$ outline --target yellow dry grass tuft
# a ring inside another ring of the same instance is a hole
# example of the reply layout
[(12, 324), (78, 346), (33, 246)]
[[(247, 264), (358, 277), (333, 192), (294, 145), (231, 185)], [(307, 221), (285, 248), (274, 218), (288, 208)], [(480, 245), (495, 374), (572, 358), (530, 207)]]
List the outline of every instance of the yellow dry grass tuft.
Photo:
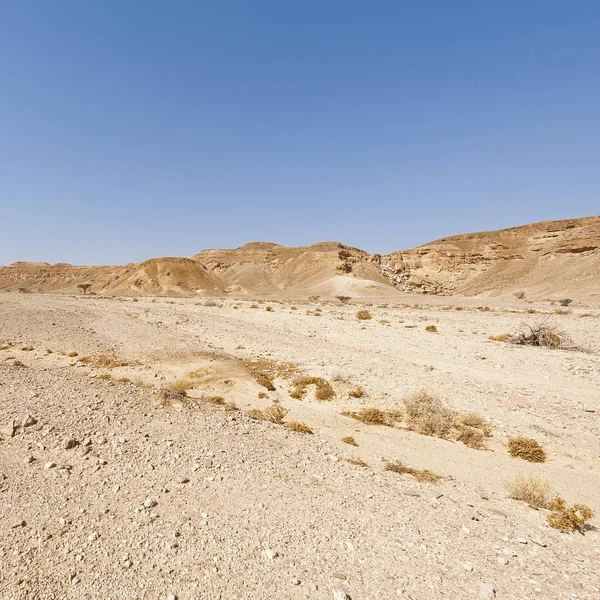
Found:
[(361, 398), (365, 395), (365, 391), (364, 390), (361, 386), (357, 386), (354, 390), (349, 391), (349, 396), (353, 398)]
[(358, 444), (354, 438), (350, 436), (346, 436), (341, 439), (342, 442), (353, 446), (358, 447)]
[(95, 368), (104, 368), (109, 369), (126, 366), (134, 365), (135, 363), (123, 360), (119, 358), (114, 351), (109, 351), (89, 356), (85, 356), (80, 359), (81, 362)]
[(312, 385), (316, 386), (315, 398), (320, 401), (332, 400), (335, 396), (335, 392), (328, 381), (320, 377), (306, 376), (296, 378), (293, 382), (293, 387), (290, 392), (290, 396), (296, 399), (300, 399), (304, 398), (308, 387)]
[(372, 319), (372, 314), (367, 310), (361, 310), (356, 313), (356, 316), (357, 320), (368, 320)]
[(425, 329), (427, 332), (431, 332), (438, 333), (438, 330), (436, 326), (434, 325), (429, 325), (425, 327)]
[(353, 458), (346, 459), (348, 463), (355, 465), (367, 468), (369, 465), (359, 457), (351, 457)]
[(313, 430), (305, 424), (301, 422), (295, 421), (291, 421), (285, 425), (286, 428), (298, 433), (309, 434), (313, 434)]
[(509, 342), (513, 339), (511, 334), (504, 333), (506, 334), (495, 335), (489, 336), (489, 339), (493, 341), (504, 342)]
[(403, 411), (395, 410), (382, 410), (377, 408), (369, 407), (354, 412), (348, 411), (342, 412), (342, 415), (347, 416), (369, 425), (379, 425), (392, 426), (397, 422), (402, 420), (404, 416)]
[(255, 419), (267, 421), (277, 424), (282, 424), (283, 420), (286, 415), (288, 411), (283, 407), (279, 405), (273, 405), (261, 410), (257, 409), (253, 409), (248, 412), (248, 416)]
[(551, 491), (548, 483), (537, 478), (533, 474), (526, 475), (518, 474), (514, 479), (506, 483), (510, 497), (516, 500), (525, 502), (534, 508), (545, 508)]
[(404, 401), (406, 412), (408, 428), (421, 434), (443, 438), (448, 438), (452, 430), (457, 416), (456, 412), (444, 406), (440, 399), (423, 391), (412, 396)]
[(400, 461), (393, 461), (395, 462), (386, 463), (384, 470), (400, 474), (408, 474), (414, 476), (420, 483), (435, 483), (439, 481), (441, 477), (429, 470), (419, 470), (405, 465)]

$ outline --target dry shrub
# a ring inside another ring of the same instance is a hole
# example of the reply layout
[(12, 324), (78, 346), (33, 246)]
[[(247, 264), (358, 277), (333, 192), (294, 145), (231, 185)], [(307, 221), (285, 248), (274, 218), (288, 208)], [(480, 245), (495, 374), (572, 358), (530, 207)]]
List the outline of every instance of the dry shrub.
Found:
[(119, 359), (114, 351), (108, 351), (98, 354), (89, 356), (85, 356), (80, 359), (81, 362), (95, 368), (104, 368), (109, 369), (126, 366), (130, 366), (136, 363)]
[(74, 351), (67, 353), (67, 356), (73, 358), (78, 356), (78, 353)]
[(457, 436), (457, 440), (463, 443), (467, 446), (474, 449), (485, 449), (485, 434), (480, 430), (476, 428), (465, 425), (459, 426), (459, 432)]
[(176, 381), (169, 384), (169, 388), (174, 391), (185, 396), (188, 390), (193, 387), (194, 383), (189, 379), (181, 379)]
[(264, 399), (268, 398), (268, 394), (262, 391), (258, 393), (258, 398), (260, 399)]
[(282, 424), (283, 420), (286, 415), (288, 411), (283, 407), (279, 405), (273, 405), (261, 410), (257, 409), (253, 409), (248, 412), (248, 415), (252, 418), (263, 420), (278, 424)]
[(545, 462), (546, 458), (546, 454), (542, 447), (535, 439), (520, 436), (508, 439), (508, 450), (511, 456), (521, 458), (527, 461), (537, 463)]
[(356, 316), (357, 320), (368, 320), (372, 319), (372, 314), (367, 310), (361, 310), (356, 313)]
[(252, 309), (257, 309), (260, 307), (256, 304), (253, 304), (249, 307)]
[(104, 380), (108, 380), (112, 379), (112, 376), (108, 373), (102, 373), (99, 377), (99, 379)]
[(357, 447), (358, 447), (358, 444), (354, 438), (350, 436), (345, 436), (347, 437), (343, 437), (341, 441), (344, 443)]
[(512, 337), (511, 342), (517, 345), (522, 345), (542, 347), (552, 349), (575, 350), (582, 350), (582, 348), (574, 343), (566, 334), (557, 330), (552, 326), (547, 324), (547, 319), (533, 324), (523, 324), (524, 330)]
[(270, 306), (266, 306), (265, 309), (265, 311), (269, 312), (273, 312), (273, 308)]
[(296, 306), (292, 306), (291, 305), (290, 310), (298, 310)]
[(408, 428), (422, 434), (444, 438), (448, 437), (453, 427), (457, 416), (456, 412), (444, 406), (440, 399), (430, 395), (425, 392), (419, 392), (404, 401), (406, 412)]
[(471, 413), (466, 413), (460, 416), (460, 422), (464, 425), (470, 427), (485, 430), (488, 426), (487, 421), (480, 415), (478, 413), (470, 412)]
[(226, 403), (225, 399), (221, 396), (204, 396), (204, 394), (201, 398), (202, 401), (207, 403), (224, 406)]
[(32, 346), (24, 346), (20, 349), (23, 351), (33, 351), (34, 349), (34, 347)]
[(23, 368), (28, 367), (22, 361), (18, 360), (13, 360), (15, 361), (11, 364), (15, 367), (19, 367)]
[(290, 393), (291, 398), (301, 399), (305, 396), (308, 386), (312, 385), (316, 386), (315, 398), (320, 401), (332, 400), (335, 396), (335, 392), (329, 382), (321, 377), (303, 376), (295, 379), (293, 383), (293, 387)]
[(384, 468), (385, 471), (390, 471), (399, 474), (408, 474), (414, 476), (420, 483), (435, 483), (439, 481), (441, 477), (429, 470), (419, 470), (405, 465), (400, 461), (394, 461), (386, 464)]
[(434, 325), (428, 325), (430, 326), (426, 326), (425, 329), (428, 332), (433, 332), (437, 333), (438, 331), (436, 326)]
[(349, 396), (353, 398), (362, 398), (365, 394), (364, 390), (361, 386), (357, 386), (354, 390), (349, 391)]
[(545, 508), (548, 502), (551, 490), (548, 483), (537, 478), (533, 474), (526, 475), (518, 474), (514, 479), (506, 483), (511, 498), (525, 502), (534, 508)]
[(506, 334), (502, 334), (494, 336), (489, 336), (489, 339), (493, 341), (504, 342), (509, 342), (511, 341), (513, 336), (510, 334), (504, 333)]
[(593, 518), (593, 511), (585, 505), (581, 504), (576, 504), (569, 508), (561, 497), (557, 496), (548, 503), (547, 508), (553, 513), (548, 516), (548, 523), (553, 527), (565, 533), (576, 532), (584, 533), (587, 527), (585, 522)]
[(304, 423), (295, 421), (291, 421), (285, 425), (286, 428), (298, 433), (309, 434), (313, 434), (313, 430)]
[(353, 458), (346, 459), (348, 463), (355, 465), (363, 467), (368, 467), (369, 465), (359, 457), (351, 457)]
[(259, 371), (254, 374), (255, 379), (258, 384), (264, 387), (269, 391), (275, 391), (275, 387), (274, 385), (273, 378), (269, 375), (264, 372)]
[(342, 414), (347, 417), (350, 417), (368, 425), (393, 425), (395, 421), (399, 420), (397, 411), (391, 411), (381, 410), (378, 408), (361, 408), (359, 411), (355, 412), (344, 411)]
[(173, 401), (180, 401), (184, 400), (187, 396), (187, 392), (184, 390), (179, 390), (175, 389), (171, 386), (162, 388), (160, 392), (163, 402), (166, 403)]

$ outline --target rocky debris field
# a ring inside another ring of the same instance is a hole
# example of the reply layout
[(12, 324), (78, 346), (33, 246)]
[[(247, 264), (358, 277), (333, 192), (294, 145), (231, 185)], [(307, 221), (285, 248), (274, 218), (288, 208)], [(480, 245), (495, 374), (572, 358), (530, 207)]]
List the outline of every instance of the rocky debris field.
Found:
[[(471, 333), (475, 327), (494, 334), (519, 322), (523, 315), (490, 315), (483, 312), (370, 308), (377, 317), (364, 325), (351, 319), (357, 307), (344, 308), (346, 320), (325, 305), (320, 318), (273, 303), (275, 314), (228, 300), (222, 306), (199, 306), (189, 301), (128, 303), (16, 294), (0, 297), (0, 520), (0, 599), (244, 599), (299, 598), (344, 600), (477, 598), (594, 600), (600, 597), (600, 547), (594, 519), (585, 534), (563, 534), (549, 526), (546, 512), (509, 498), (501, 483), (504, 477), (523, 470), (542, 475), (568, 499), (581, 497), (598, 511), (598, 363), (595, 355), (508, 346)], [(391, 428), (363, 425), (339, 414), (345, 409), (369, 405), (391, 408), (394, 396), (426, 386), (452, 400), (455, 408), (480, 410), (494, 424), (489, 450), (475, 450), (458, 443)], [(260, 404), (256, 383), (220, 370), (236, 353), (242, 358), (293, 360), (309, 373), (329, 376), (338, 396), (328, 403), (291, 400), (279, 378), (268, 400), (289, 408), (291, 416), (311, 425), (313, 436), (294, 432), (281, 425), (249, 418), (245, 410)], [(200, 401), (202, 388), (166, 400), (161, 390), (174, 376), (176, 363), (190, 367), (189, 347), (228, 355), (201, 383), (208, 392), (229, 390), (239, 410)], [(535, 432), (552, 456), (547, 464), (535, 465), (509, 457), (503, 444), (507, 434)], [(387, 461), (397, 459), (435, 471), (442, 477), (437, 483), (420, 483), (415, 477), (383, 470)], [(565, 326), (575, 337), (594, 338), (598, 319), (571, 316)], [(79, 359), (111, 348), (128, 366), (97, 368)], [(369, 393), (366, 399), (347, 398), (350, 385), (362, 384)], [(343, 369), (352, 382), (336, 381), (331, 368)], [(426, 322), (436, 322), (439, 334), (423, 333)], [(354, 435), (358, 448), (340, 442), (342, 435)], [(524, 364), (523, 350), (534, 353), (536, 364)], [(348, 461), (359, 457), (366, 466)]]

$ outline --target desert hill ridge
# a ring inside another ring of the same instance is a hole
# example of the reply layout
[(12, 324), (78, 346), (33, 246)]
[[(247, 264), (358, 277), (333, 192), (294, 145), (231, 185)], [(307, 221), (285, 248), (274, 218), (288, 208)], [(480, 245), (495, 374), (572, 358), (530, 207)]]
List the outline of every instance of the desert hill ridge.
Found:
[(233, 294), (279, 294), (370, 297), (394, 294), (397, 290), (422, 294), (484, 296), (504, 295), (522, 291), (532, 296), (548, 297), (561, 296), (589, 297), (600, 294), (600, 215), (583, 218), (541, 222), (494, 231), (478, 232), (445, 237), (411, 249), (398, 251), (382, 256), (334, 241), (322, 242), (307, 246), (289, 247), (266, 241), (250, 242), (234, 249), (206, 249), (191, 257), (161, 257), (121, 266), (75, 266), (67, 263), (19, 262), (0, 268), (0, 290), (74, 292), (79, 284), (91, 282), (94, 293), (105, 295), (156, 295), (179, 296)]

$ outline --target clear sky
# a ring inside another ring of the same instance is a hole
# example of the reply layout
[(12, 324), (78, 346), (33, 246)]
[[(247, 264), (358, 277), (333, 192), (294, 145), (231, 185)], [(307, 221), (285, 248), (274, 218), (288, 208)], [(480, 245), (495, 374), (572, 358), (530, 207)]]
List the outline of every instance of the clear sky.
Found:
[(114, 264), (167, 255), (186, 256), (208, 247), (233, 247), (258, 240), (298, 246), (332, 239), (379, 253), (406, 248), (448, 235), (600, 213), (600, 2), (596, 0), (361, 0), (188, 0), (100, 0), (1, 0), (0, 13), (0, 265), (23, 259), (80, 264)]

